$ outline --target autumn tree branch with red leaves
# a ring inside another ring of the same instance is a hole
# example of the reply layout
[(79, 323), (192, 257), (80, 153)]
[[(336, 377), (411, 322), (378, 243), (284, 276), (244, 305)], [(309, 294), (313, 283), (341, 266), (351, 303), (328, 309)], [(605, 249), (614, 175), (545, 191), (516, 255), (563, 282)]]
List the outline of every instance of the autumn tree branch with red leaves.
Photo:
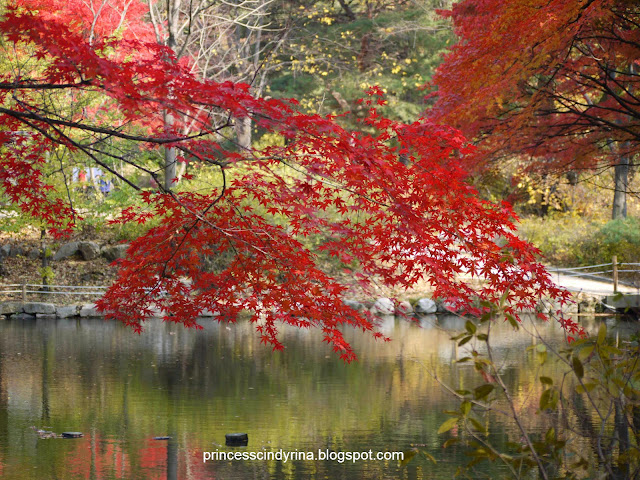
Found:
[[(341, 330), (346, 325), (372, 332), (378, 338), (374, 319), (352, 309), (342, 302), (347, 287), (324, 272), (303, 240), (310, 235), (324, 239), (320, 248), (345, 267), (358, 266), (355, 276), (366, 288), (373, 280), (407, 288), (424, 279), (433, 285), (435, 295), (456, 303), (474, 315), (487, 311), (489, 303), (500, 304), (507, 315), (516, 317), (522, 309), (534, 309), (543, 295), (566, 303), (568, 294), (555, 286), (535, 257), (535, 249), (515, 236), (511, 207), (481, 201), (460, 166), (471, 149), (458, 131), (423, 119), (408, 125), (382, 117), (378, 108), (386, 103), (380, 89), (372, 88), (363, 103), (368, 114), (363, 121), (369, 133), (344, 130), (335, 118), (299, 113), (294, 101), (256, 98), (248, 93), (248, 85), (197, 80), (185, 63), (176, 60), (168, 48), (140, 41), (94, 38), (90, 44), (78, 29), (25, 9), (9, 7), (0, 23), (4, 48), (34, 56), (38, 64), (20, 75), (4, 74), (0, 81), (0, 185), (10, 200), (28, 214), (47, 223), (57, 235), (73, 230), (77, 214), (42, 174), (48, 152), (63, 145), (74, 154), (107, 168), (106, 158), (118, 158), (117, 150), (103, 148), (106, 141), (128, 141), (148, 150), (176, 146), (185, 160), (217, 171), (220, 181), (208, 191), (148, 190), (140, 192), (145, 207), (124, 209), (115, 221), (143, 223), (154, 217), (160, 223), (130, 245), (127, 257), (119, 261), (118, 278), (98, 304), (108, 315), (140, 331), (146, 318), (161, 309), (166, 320), (198, 328), (198, 316), (205, 310), (216, 312), (218, 321), (234, 322), (241, 312), (249, 312), (263, 341), (277, 349), (283, 348), (277, 337), (279, 324), (321, 329), (332, 348), (347, 362), (356, 357)], [(260, 150), (232, 151), (223, 147), (227, 130), (212, 118), (250, 118), (258, 127), (287, 140)], [(101, 98), (94, 108), (53, 110), (52, 103), (77, 102), (88, 96)], [(167, 132), (162, 114), (167, 111), (192, 124), (187, 137), (179, 121)], [(222, 255), (230, 259), (214, 272), (205, 266), (206, 257)], [(571, 336), (581, 332), (576, 323), (560, 318)], [(119, 156), (133, 168), (145, 168), (128, 155)], [(480, 288), (473, 288), (463, 276), (483, 279)], [(471, 300), (479, 295), (485, 306), (471, 307)]]
[(640, 152), (640, 76), (637, 68), (640, 55), (639, 3), (624, 0), (552, 1), (533, 0), (493, 1), (468, 0), (457, 3), (446, 15), (452, 18), (459, 41), (449, 52), (433, 79), (438, 99), (430, 115), (434, 120), (458, 127), (479, 146), (476, 158), (482, 169), (510, 157), (519, 156), (529, 160), (530, 170), (541, 172), (576, 172), (607, 168), (615, 169), (615, 192), (612, 211), (613, 219), (626, 216), (626, 197), (629, 173)]

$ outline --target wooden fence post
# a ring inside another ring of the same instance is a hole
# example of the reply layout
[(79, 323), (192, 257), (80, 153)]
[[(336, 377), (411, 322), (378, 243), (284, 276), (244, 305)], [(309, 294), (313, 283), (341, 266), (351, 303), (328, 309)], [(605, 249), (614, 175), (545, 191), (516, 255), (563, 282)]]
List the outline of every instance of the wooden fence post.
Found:
[(22, 285), (22, 302), (26, 302), (26, 283), (23, 282)]
[(613, 274), (613, 291), (615, 295), (618, 291), (618, 268), (617, 257), (615, 254), (612, 258)]

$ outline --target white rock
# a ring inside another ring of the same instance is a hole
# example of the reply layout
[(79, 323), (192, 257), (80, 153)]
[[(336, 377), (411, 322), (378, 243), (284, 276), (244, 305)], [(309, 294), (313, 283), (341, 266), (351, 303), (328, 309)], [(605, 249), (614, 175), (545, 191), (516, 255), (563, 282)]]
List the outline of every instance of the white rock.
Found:
[(10, 315), (23, 312), (23, 302), (8, 301), (0, 303), (0, 314), (6, 315)]
[(58, 250), (53, 256), (53, 260), (58, 261), (70, 257), (74, 255), (78, 252), (78, 242), (69, 242), (69, 243), (62, 245)]
[(55, 314), (55, 305), (50, 303), (36, 302), (26, 302), (23, 306), (25, 313), (32, 314)]
[(78, 248), (84, 260), (90, 260), (94, 259), (98, 257), (100, 253), (100, 247), (96, 243), (87, 241), (78, 243)]
[(73, 317), (78, 315), (78, 307), (75, 305), (72, 305), (68, 306), (57, 306), (56, 309), (56, 316), (59, 318), (66, 318)]
[(392, 300), (388, 298), (383, 297), (376, 300), (376, 301), (371, 309), (373, 313), (376, 313), (382, 315), (395, 315), (395, 306)]
[(429, 298), (420, 298), (414, 308), (416, 313), (423, 314), (432, 314), (437, 312), (437, 306), (436, 302)]
[(399, 313), (400, 313), (408, 315), (412, 314), (414, 310), (410, 303), (407, 301), (402, 301), (398, 304), (397, 311)]
[(107, 246), (103, 247), (101, 251), (102, 256), (108, 261), (111, 262), (115, 261), (117, 259), (126, 257), (126, 252), (129, 246), (128, 244), (117, 244), (119, 245)]
[(103, 316), (103, 314), (97, 310), (95, 304), (91, 303), (93, 304), (85, 304), (80, 307), (79, 313), (80, 317), (96, 317)]

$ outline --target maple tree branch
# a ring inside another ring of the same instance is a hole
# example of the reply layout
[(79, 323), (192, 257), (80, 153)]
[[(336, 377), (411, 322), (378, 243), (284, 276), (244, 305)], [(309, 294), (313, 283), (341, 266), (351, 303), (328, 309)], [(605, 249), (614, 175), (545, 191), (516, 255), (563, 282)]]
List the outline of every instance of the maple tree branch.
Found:
[(79, 89), (85, 86), (89, 86), (93, 83), (89, 80), (84, 79), (73, 83), (61, 83), (45, 82), (39, 83), (31, 82), (27, 83), (23, 80), (11, 82), (0, 82), (0, 90), (10, 91), (23, 90), (41, 90), (39, 91), (48, 90), (71, 89)]
[(69, 183), (64, 168), (62, 161), (62, 157), (56, 149), (55, 154), (59, 162), (60, 166), (60, 170), (62, 174), (64, 182), (65, 189), (70, 208), (73, 215), (72, 219), (75, 224), (77, 219), (76, 217), (76, 213), (75, 209), (73, 205), (73, 201), (71, 197), (71, 193), (69, 187)]
[(487, 357), (494, 370), (495, 375), (493, 377), (501, 388), (511, 411), (511, 415), (519, 429), (526, 444), (538, 467), (538, 471), (544, 480), (549, 480), (548, 474), (530, 438), (528, 433), (524, 427), (515, 408), (514, 401), (509, 392), (494, 362), (493, 352), (489, 342), (490, 331), (492, 326), (490, 322), (487, 328), (487, 339), (485, 343), (487, 350)]
[(45, 137), (57, 144), (61, 144), (59, 138), (62, 138), (66, 141), (65, 146), (72, 146), (82, 151), (97, 164), (104, 168), (111, 173), (129, 185), (136, 190), (141, 190), (139, 187), (122, 175), (100, 160), (94, 155), (83, 145), (77, 142), (65, 134), (54, 126), (51, 126), (57, 134), (58, 138), (53, 137), (49, 132), (41, 128), (37, 125), (26, 120), (22, 120), (28, 125), (35, 130), (41, 133)]
[[(286, 161), (284, 157), (277, 157), (273, 156), (271, 157), (262, 157), (262, 159), (271, 159), (278, 160), (279, 162), (297, 172), (302, 174), (311, 179), (325, 184), (337, 189), (339, 189), (352, 194), (358, 197), (363, 198), (379, 206), (388, 208), (389, 205), (374, 199), (360, 192), (358, 192), (345, 186), (335, 182), (327, 177), (311, 173), (305, 169), (300, 169), (292, 163)], [(313, 157), (316, 155), (305, 155), (308, 157)], [(320, 158), (322, 157), (318, 156), (316, 157)]]
[[(116, 155), (108, 151), (98, 149), (98, 148), (92, 145), (86, 145), (78, 143), (74, 145), (74, 146), (82, 151), (93, 159), (97, 158), (90, 153), (93, 152), (116, 160), (120, 160), (149, 175), (154, 179), (160, 188), (161, 186), (158, 178), (157, 171), (150, 170), (137, 163), (132, 161), (127, 158), (131, 155)], [(116, 171), (115, 175), (123, 181), (138, 191), (143, 190), (136, 185), (131, 183), (128, 179)]]
[(113, 128), (100, 127), (83, 123), (43, 116), (33, 111), (23, 112), (3, 107), (0, 107), (0, 112), (7, 115), (22, 121), (29, 120), (33, 120), (53, 126), (62, 126), (88, 132), (104, 134), (109, 136), (136, 142), (163, 145), (188, 141), (214, 133), (226, 127), (226, 125), (221, 126), (209, 131), (202, 131), (196, 134), (175, 136), (167, 138), (148, 136), (128, 134)]
[[(184, 227), (185, 231), (181, 239), (174, 249), (170, 257), (165, 262), (162, 272), (162, 276), (166, 275), (169, 262), (176, 256), (190, 234), (197, 226), (200, 223), (201, 219), (205, 219), (208, 211), (222, 199), (226, 191), (227, 185), (225, 172), (222, 166), (220, 168), (223, 180), (223, 184), (219, 194), (195, 219), (191, 225)], [(169, 192), (176, 201), (177, 199), (176, 195), (170, 190)], [(184, 207), (183, 203), (180, 204)]]

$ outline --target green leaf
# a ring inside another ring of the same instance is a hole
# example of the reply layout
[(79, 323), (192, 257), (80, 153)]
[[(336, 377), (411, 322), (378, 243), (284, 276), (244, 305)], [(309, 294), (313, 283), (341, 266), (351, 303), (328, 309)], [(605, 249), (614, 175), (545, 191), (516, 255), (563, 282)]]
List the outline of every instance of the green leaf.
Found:
[(465, 324), (465, 328), (471, 335), (475, 334), (477, 329), (475, 324), (469, 320), (467, 320)]
[(543, 352), (536, 352), (536, 357), (540, 365), (542, 365), (546, 362), (547, 358), (547, 352), (545, 351)]
[(512, 327), (517, 328), (515, 329), (519, 328), (519, 325), (517, 321), (514, 316), (510, 314), (506, 314), (505, 316), (508, 321)]
[(469, 342), (473, 337), (470, 335), (463, 338), (458, 342), (458, 346), (461, 346)]
[(545, 376), (541, 376), (540, 379), (541, 383), (544, 385), (553, 385), (553, 380), (550, 378)]
[(445, 421), (440, 427), (436, 433), (440, 434), (444, 433), (450, 430), (455, 426), (456, 426), (459, 420), (459, 418), (458, 417), (454, 417)]
[(589, 345), (582, 348), (580, 349), (578, 353), (578, 358), (583, 362), (588, 359), (594, 350), (595, 346), (593, 345)]
[(551, 396), (552, 390), (550, 389), (546, 389), (542, 394), (540, 398), (539, 406), (540, 410), (544, 410), (550, 407)]
[(480, 300), (479, 303), (480, 306), (485, 308), (490, 309), (494, 306), (493, 305), (490, 301), (486, 300)]
[(550, 427), (547, 431), (545, 435), (545, 441), (550, 444), (554, 443), (556, 435), (555, 434), (555, 429), (552, 427)]
[(437, 463), (436, 459), (430, 454), (424, 450), (420, 452), (424, 455), (424, 456), (435, 464)]
[(478, 340), (487, 342), (486, 341), (488, 340), (488, 335), (486, 334), (479, 334), (476, 336)]
[(400, 462), (400, 466), (404, 466), (408, 464), (418, 453), (418, 451), (416, 448), (412, 448), (412, 449), (404, 451), (403, 454), (403, 458)]
[(483, 433), (486, 433), (486, 428), (476, 419), (472, 417), (469, 417), (468, 419), (476, 430)]
[(500, 310), (504, 309), (504, 307), (506, 304), (508, 297), (509, 293), (509, 289), (507, 288), (503, 293), (499, 301), (499, 306)]
[(453, 437), (444, 442), (443, 447), (443, 448), (447, 448), (448, 446), (456, 444), (460, 442), (460, 439), (457, 437)]
[(572, 366), (575, 373), (578, 378), (583, 378), (584, 374), (584, 368), (582, 363), (577, 356), (573, 356), (572, 359)]
[(484, 323), (493, 319), (493, 315), (494, 316), (492, 312), (485, 312), (480, 318), (480, 323)]
[(467, 401), (463, 401), (461, 405), (461, 411), (462, 415), (467, 416), (471, 410), (472, 404), (471, 406), (471, 402)]
[(559, 399), (559, 394), (557, 390), (553, 389), (546, 389), (542, 394), (540, 398), (540, 410), (550, 409), (552, 410), (556, 409)]
[(591, 391), (598, 385), (595, 383), (584, 383), (584, 384), (576, 386), (576, 392), (580, 394)]
[(484, 384), (474, 389), (474, 397), (477, 401), (478, 400), (482, 399), (488, 396), (494, 389), (494, 385), (490, 384)]

